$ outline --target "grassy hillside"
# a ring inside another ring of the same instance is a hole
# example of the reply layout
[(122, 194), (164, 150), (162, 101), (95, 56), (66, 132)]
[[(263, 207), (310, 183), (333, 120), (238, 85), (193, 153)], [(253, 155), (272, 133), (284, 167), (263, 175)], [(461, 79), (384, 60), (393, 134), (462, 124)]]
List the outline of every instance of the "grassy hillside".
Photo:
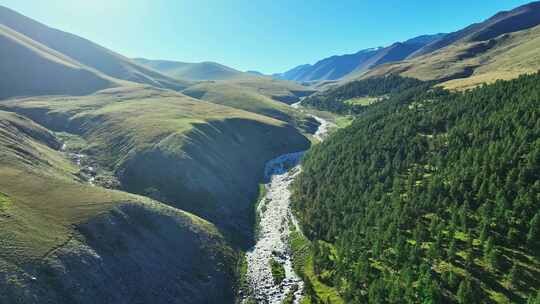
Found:
[(153, 69), (171, 77), (178, 79), (183, 79), (195, 81), (212, 80), (224, 80), (248, 76), (247, 74), (229, 67), (213, 62), (190, 63), (174, 61), (160, 60), (150, 60), (141, 58), (137, 58), (133, 60), (140, 64)]
[(267, 77), (250, 76), (250, 77), (241, 78), (228, 81), (226, 83), (254, 91), (267, 97), (289, 104), (295, 103), (302, 97), (307, 96), (315, 92), (313, 89), (290, 81), (274, 79)]
[[(187, 95), (214, 103), (231, 107), (266, 116), (289, 123), (309, 133), (313, 133), (316, 128), (316, 122), (311, 117), (304, 115), (282, 102), (272, 99), (272, 96), (265, 92), (261, 93), (258, 89), (230, 82), (205, 82), (190, 87), (181, 92)], [(276, 90), (270, 92), (280, 92)]]
[(99, 72), (84, 66), (77, 62), (35, 41), (0, 24), (0, 72), (3, 76), (0, 85), (0, 98), (19, 96), (57, 94), (65, 94), (80, 95), (92, 93), (98, 90), (119, 85), (119, 81), (113, 79)]
[(93, 95), (82, 97), (45, 97), (10, 100), (3, 102), (0, 106), (26, 115), (53, 130), (70, 132), (82, 136), (90, 145), (83, 151), (99, 163), (116, 174), (127, 191), (150, 196), (201, 216), (231, 231), (238, 230), (238, 235), (245, 239), (249, 234), (252, 200), (257, 197), (258, 182), (262, 179), (262, 169), (266, 161), (286, 152), (305, 150), (310, 142), (295, 128), (283, 122), (263, 116), (190, 98), (178, 93), (153, 88), (133, 87), (105, 90)]
[[(43, 303), (75, 302), (80, 303), (103, 302), (130, 303), (134, 300), (168, 303), (232, 302), (232, 283), (231, 270), (225, 265), (232, 265), (233, 254), (213, 225), (192, 215), (145, 198), (121, 192), (107, 190), (78, 182), (74, 174), (78, 169), (58, 151), (60, 143), (50, 132), (26, 118), (12, 113), (0, 112), (0, 219), (0, 303)], [(159, 300), (154, 297), (158, 291), (160, 295)], [(167, 291), (161, 288), (166, 283)]]
[(506, 11), (500, 12), (485, 21), (471, 25), (461, 30), (449, 34), (427, 45), (410, 55), (409, 59), (420, 56), (442, 49), (459, 41), (468, 41), (473, 42), (490, 40), (503, 34), (524, 30), (540, 24), (540, 1), (535, 1), (516, 8), (510, 11)]
[[(114, 78), (166, 88), (178, 90), (185, 88), (189, 83), (185, 81), (177, 80), (137, 64), (130, 59), (116, 53), (85, 39), (69, 33), (54, 29), (35, 21), (5, 7), (0, 6), (0, 24), (33, 40), (38, 43), (66, 56), (79, 63)], [(18, 53), (11, 53), (10, 57), (16, 56)]]
[(369, 107), (348, 127), (338, 131), (326, 141), (313, 147), (305, 156), (302, 173), (294, 186), (293, 205), (307, 235), (314, 243), (312, 250), (314, 271), (318, 279), (338, 291), (347, 303), (527, 303), (532, 303), (540, 287), (540, 196), (539, 170), (540, 160), (540, 120), (539, 103), (540, 73), (509, 81), (503, 81), (463, 93), (453, 93), (440, 89), (412, 88)]
[(464, 42), (449, 46), (439, 51), (397, 64), (385, 66), (368, 73), (363, 77), (370, 77), (376, 75), (395, 73), (424, 80), (434, 80), (441, 81), (443, 86), (452, 89), (464, 89), (473, 87), (483, 83), (491, 83), (498, 79), (512, 79), (524, 73), (533, 73), (540, 69), (538, 62), (539, 52), (540, 26), (527, 30), (503, 35), (489, 41), (481, 42)]
[(524, 73), (534, 73), (540, 69), (539, 59), (540, 19), (540, 4), (537, 2), (509, 13), (501, 13), (481, 24), (468, 27), (462, 31), (451, 34), (444, 38), (445, 42), (436, 47), (429, 48), (407, 60), (397, 63), (384, 65), (362, 74), (358, 74), (354, 77), (366, 78), (391, 74), (398, 74), (423, 80), (434, 80), (442, 82), (442, 86), (451, 89), (465, 89), (474, 87), (484, 83), (492, 83), (498, 79), (507, 80), (515, 78)]

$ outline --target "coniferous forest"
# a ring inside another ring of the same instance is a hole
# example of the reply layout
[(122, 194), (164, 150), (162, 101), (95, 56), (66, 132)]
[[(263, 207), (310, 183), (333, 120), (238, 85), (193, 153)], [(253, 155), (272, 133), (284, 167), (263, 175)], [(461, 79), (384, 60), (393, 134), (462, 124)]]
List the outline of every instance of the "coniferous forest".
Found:
[(386, 76), (369, 78), (350, 82), (338, 87), (321, 92), (308, 97), (302, 101), (302, 105), (324, 111), (328, 111), (341, 114), (357, 114), (363, 111), (367, 107), (357, 104), (350, 104), (345, 101), (354, 97), (375, 96), (385, 99), (389, 95), (393, 95), (408, 89), (422, 85), (423, 82), (414, 78), (402, 77), (398, 75), (390, 75)]
[(419, 82), (405, 86), (382, 102), (366, 107), (349, 127), (338, 131), (326, 141), (312, 148), (303, 159), (303, 172), (294, 184), (293, 206), (307, 237), (313, 241), (315, 272), (321, 280), (337, 289), (347, 303), (540, 303), (540, 73), (508, 81), (501, 81), (464, 92), (451, 92)]

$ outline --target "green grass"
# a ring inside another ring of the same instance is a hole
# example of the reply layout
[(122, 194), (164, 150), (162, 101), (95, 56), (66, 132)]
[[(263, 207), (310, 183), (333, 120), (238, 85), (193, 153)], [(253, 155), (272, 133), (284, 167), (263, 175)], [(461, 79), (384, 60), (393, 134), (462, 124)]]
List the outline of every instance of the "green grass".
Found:
[(349, 99), (344, 101), (344, 103), (351, 105), (355, 105), (368, 106), (380, 101), (381, 98), (379, 97), (373, 97), (366, 96), (362, 97), (358, 97)]
[[(313, 287), (316, 298), (325, 301), (329, 298), (332, 304), (341, 304), (345, 303), (338, 293), (336, 289), (321, 282), (314, 272), (313, 267), (313, 257), (311, 253), (311, 245), (308, 239), (305, 238), (302, 234), (297, 231), (292, 231), (289, 238), (289, 243), (293, 256), (293, 267), (296, 273), (300, 275), (304, 281), (304, 282), (309, 281)], [(308, 295), (302, 299), (302, 304), (313, 304)]]
[[(0, 68), (0, 72), (3, 76), (4, 87), (0, 95), (0, 99), (17, 96), (56, 94), (87, 94), (116, 85), (120, 82), (97, 71), (89, 68), (74, 60), (3, 25), (0, 25), (0, 41), (4, 47), (5, 52), (3, 56), (12, 57), (12, 65), (4, 65)], [(31, 61), (34, 64), (23, 64)]]
[(355, 119), (351, 116), (347, 115), (348, 116), (341, 116), (336, 118), (334, 122), (338, 129), (345, 128), (349, 126), (352, 122)]
[(237, 280), (237, 291), (242, 293), (243, 294), (251, 294), (247, 276), (248, 268), (248, 264), (245, 253), (244, 252), (240, 252), (236, 268)]
[[(84, 150), (105, 171), (116, 173), (126, 191), (146, 195), (148, 189), (156, 189), (154, 198), (165, 201), (173, 206), (206, 218), (228, 217), (221, 223), (237, 221), (242, 224), (226, 226), (230, 228), (251, 225), (253, 220), (248, 214), (253, 202), (254, 188), (262, 179), (262, 169), (267, 161), (287, 152), (306, 150), (309, 146), (309, 142), (298, 129), (283, 121), (246, 111), (191, 98), (176, 92), (144, 87), (127, 87), (105, 90), (90, 96), (74, 97), (38, 97), (8, 100), (3, 102), (0, 107), (23, 114), (56, 131), (76, 134), (89, 144)], [(239, 228), (229, 234), (244, 240), (248, 239), (249, 229)]]
[(145, 198), (118, 191), (112, 191), (77, 182), (73, 174), (78, 170), (59, 152), (48, 146), (47, 142), (54, 142), (50, 137), (51, 133), (27, 119), (15, 114), (0, 111), (0, 184), (0, 259), (16, 265), (39, 261), (54, 250), (64, 245), (76, 234), (75, 227), (111, 210), (120, 204), (129, 203), (143, 204), (153, 210), (183, 217), (193, 225), (210, 234), (218, 233), (213, 225), (193, 215), (170, 208)]
[(222, 80), (235, 78), (244, 76), (244, 73), (226, 66), (213, 62), (190, 63), (170, 61), (157, 60), (135, 59), (136, 62), (147, 67), (151, 68), (171, 77), (181, 80), (190, 80), (194, 81), (209, 80)]
[(301, 90), (306, 88), (291, 88), (289, 83), (282, 84), (281, 82), (274, 83), (274, 81), (267, 79), (264, 81), (249, 81), (246, 79), (242, 81), (227, 81), (205, 82), (189, 87), (183, 91), (184, 94), (214, 103), (270, 117), (285, 122), (290, 123), (302, 130), (306, 129), (306, 125), (309, 121), (309, 117), (294, 109), (282, 102), (275, 99), (283, 98), (288, 99), (296, 97), (290, 90)]
[[(76, 129), (81, 122), (85, 124), (83, 137), (99, 151), (105, 162), (115, 164), (124, 160), (128, 153), (142, 150), (157, 145), (162, 150), (169, 153), (181, 153), (185, 135), (197, 125), (205, 124), (212, 121), (222, 121), (226, 119), (241, 119), (252, 120), (275, 126), (282, 126), (283, 122), (252, 113), (231, 108), (195, 100), (174, 92), (142, 87), (129, 87), (106, 90), (94, 95), (82, 97), (62, 97), (32, 98), (6, 101), (3, 105), (10, 109), (14, 109), (29, 116), (39, 122), (47, 123), (51, 116), (57, 118), (53, 125), (65, 125), (67, 129)], [(43, 115), (41, 111), (47, 111), (49, 118)]]
[(8, 196), (0, 192), (0, 210), (5, 210), (11, 203), (11, 201)]
[(209, 82), (199, 84), (188, 88), (183, 91), (186, 95), (197, 97), (210, 102), (235, 108), (259, 114), (268, 116), (285, 121), (290, 121), (293, 117), (295, 111), (285, 104), (275, 100), (258, 92), (258, 91), (232, 84), (221, 82)]
[(280, 263), (279, 262), (272, 258), (269, 263), (270, 263), (271, 272), (274, 280), (274, 282), (276, 285), (281, 283), (285, 278), (286, 277), (285, 270), (284, 266)]

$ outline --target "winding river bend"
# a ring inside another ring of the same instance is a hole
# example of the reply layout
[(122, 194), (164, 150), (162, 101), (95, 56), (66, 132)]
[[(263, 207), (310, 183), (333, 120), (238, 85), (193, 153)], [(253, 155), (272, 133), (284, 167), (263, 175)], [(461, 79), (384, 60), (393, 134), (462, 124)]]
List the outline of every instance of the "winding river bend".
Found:
[[(300, 303), (303, 292), (304, 283), (293, 270), (291, 253), (288, 244), (288, 240), (290, 232), (289, 225), (298, 225), (296, 220), (290, 209), (290, 194), (289, 187), (301, 170), (299, 163), (304, 152), (297, 152), (280, 156), (268, 162), (265, 169), (265, 175), (269, 181), (266, 185), (266, 193), (259, 203), (257, 211), (260, 220), (257, 243), (246, 255), (248, 265), (247, 278), (254, 299), (257, 303), (266, 304), (281, 304), (288, 294), (294, 293), (294, 303)], [(270, 264), (272, 260), (281, 264), (285, 270), (285, 279), (277, 285), (272, 275)], [(321, 118), (313, 116), (320, 124), (314, 137), (322, 141), (327, 133), (331, 123)]]

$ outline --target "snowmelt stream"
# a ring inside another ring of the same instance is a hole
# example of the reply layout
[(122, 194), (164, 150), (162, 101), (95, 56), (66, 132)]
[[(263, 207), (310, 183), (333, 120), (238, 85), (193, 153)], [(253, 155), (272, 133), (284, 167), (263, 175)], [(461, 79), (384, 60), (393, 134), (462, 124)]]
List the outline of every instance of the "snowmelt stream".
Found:
[[(293, 271), (291, 253), (288, 244), (291, 223), (298, 228), (297, 222), (290, 208), (290, 194), (289, 187), (301, 170), (299, 163), (304, 151), (293, 153), (285, 154), (268, 162), (265, 168), (265, 175), (270, 182), (266, 185), (266, 193), (259, 203), (257, 210), (260, 221), (257, 241), (255, 246), (245, 254), (248, 264), (247, 279), (253, 298), (259, 304), (281, 304), (289, 293), (294, 292), (294, 303), (300, 303), (302, 297), (304, 284), (300, 277)], [(270, 261), (273, 259), (284, 266), (285, 272), (285, 279), (279, 284), (275, 283), (271, 272)], [(331, 123), (321, 118), (313, 116), (320, 124), (314, 137), (321, 141), (327, 133)]]

